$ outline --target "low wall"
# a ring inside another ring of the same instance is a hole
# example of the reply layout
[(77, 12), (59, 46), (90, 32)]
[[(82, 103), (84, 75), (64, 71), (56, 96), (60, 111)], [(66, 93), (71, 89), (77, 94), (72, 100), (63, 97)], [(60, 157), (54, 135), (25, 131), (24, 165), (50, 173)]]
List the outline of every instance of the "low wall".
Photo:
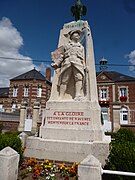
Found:
[(19, 123), (20, 117), (20, 115), (19, 114), (9, 113), (0, 113), (0, 124), (2, 131), (17, 131)]

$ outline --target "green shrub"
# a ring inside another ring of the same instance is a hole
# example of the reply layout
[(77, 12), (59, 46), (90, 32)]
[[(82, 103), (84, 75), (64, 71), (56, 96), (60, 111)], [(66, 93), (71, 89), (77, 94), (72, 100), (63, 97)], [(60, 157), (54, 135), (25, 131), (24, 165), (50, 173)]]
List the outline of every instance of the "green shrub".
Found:
[[(111, 142), (110, 147), (110, 153), (108, 159), (107, 169), (119, 171), (135, 172), (135, 134), (131, 131), (127, 129), (121, 129), (115, 134), (114, 135), (114, 140)], [(122, 180), (126, 180), (130, 179), (131, 180), (135, 178), (124, 176), (115, 176), (111, 175), (114, 180), (118, 180), (116, 179)]]
[(120, 142), (124, 142), (128, 141), (131, 142), (135, 142), (135, 135), (131, 130), (127, 129), (121, 129), (116, 133), (114, 135), (115, 141)]
[(1, 122), (0, 125), (0, 135), (2, 132), (3, 126)]
[(109, 158), (110, 166), (112, 170), (127, 171), (135, 172), (135, 143), (127, 142), (123, 143), (121, 143), (113, 144), (113, 146), (111, 150), (111, 152), (109, 156)]
[(1, 150), (6, 147), (8, 146), (12, 148), (20, 154), (20, 160), (22, 157), (22, 144), (20, 139), (15, 133), (11, 134), (13, 133), (10, 134), (9, 133), (5, 134), (0, 134), (0, 150)]
[(17, 136), (21, 133), (18, 131), (8, 131), (4, 133), (10, 135), (16, 135)]

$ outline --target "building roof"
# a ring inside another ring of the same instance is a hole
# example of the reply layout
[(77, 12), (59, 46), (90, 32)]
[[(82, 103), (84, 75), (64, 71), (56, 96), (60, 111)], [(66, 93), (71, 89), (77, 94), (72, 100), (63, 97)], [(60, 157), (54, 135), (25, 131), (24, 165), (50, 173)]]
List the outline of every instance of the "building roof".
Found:
[(106, 75), (109, 79), (115, 82), (119, 82), (130, 81), (135, 81), (135, 78), (130, 76), (128, 76), (124, 74), (114, 71), (100, 71), (102, 72), (97, 72), (96, 75), (98, 76), (102, 74)]
[(8, 97), (9, 89), (8, 87), (3, 87), (5, 88), (0, 88), (0, 97)]
[(11, 79), (10, 78), (11, 82), (13, 80), (34, 80), (32, 79), (41, 80), (45, 80), (45, 78), (39, 71), (38, 72), (35, 68), (25, 73)]

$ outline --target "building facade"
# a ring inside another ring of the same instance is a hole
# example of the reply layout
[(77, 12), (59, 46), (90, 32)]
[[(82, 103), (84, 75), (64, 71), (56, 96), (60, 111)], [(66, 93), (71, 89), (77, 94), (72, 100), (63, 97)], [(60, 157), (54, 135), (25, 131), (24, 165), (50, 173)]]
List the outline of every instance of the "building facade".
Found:
[[(10, 87), (8, 88), (0, 88), (0, 107), (1, 111), (8, 112), (12, 112), (17, 110), (20, 109), (21, 105), (21, 103), (25, 101), (27, 105), (27, 107), (33, 107), (35, 101), (41, 102), (40, 103), (41, 108), (45, 108), (46, 102), (49, 99), (51, 90), (51, 84), (50, 80), (51, 72), (47, 69), (46, 73), (48, 73), (46, 76), (46, 78), (39, 72), (34, 68), (34, 69), (21, 75), (16, 77), (12, 79), (10, 79)], [(49, 74), (50, 72), (50, 76), (48, 76)]]
[(104, 126), (105, 131), (117, 131), (120, 127), (132, 129), (134, 132), (135, 130), (135, 95), (134, 91), (135, 87), (135, 78), (113, 71), (102, 71), (97, 73), (97, 81), (98, 91), (99, 103), (101, 107), (102, 118), (104, 123), (103, 128)]
[[(10, 87), (4, 88), (0, 88), (0, 112), (1, 114), (0, 119), (2, 123), (3, 121), (3, 125), (7, 130), (11, 128), (7, 126), (7, 118), (8, 116), (8, 120), (12, 118), (12, 122), (8, 123), (12, 125), (13, 121), (14, 122), (18, 123), (19, 118), (19, 116), (17, 121), (12, 114), (16, 114), (20, 115), (20, 111), (22, 104), (26, 106), (26, 119), (32, 119), (33, 117), (33, 111), (34, 103), (38, 101), (40, 112), (39, 110), (40, 116), (40, 122), (41, 120), (42, 110), (46, 105), (46, 101), (49, 99), (51, 91), (51, 72), (50, 68), (46, 69), (46, 77), (45, 77), (38, 71), (34, 68), (32, 70), (14, 78), (10, 79)], [(6, 113), (11, 113), (11, 118), (9, 118), (9, 114)]]

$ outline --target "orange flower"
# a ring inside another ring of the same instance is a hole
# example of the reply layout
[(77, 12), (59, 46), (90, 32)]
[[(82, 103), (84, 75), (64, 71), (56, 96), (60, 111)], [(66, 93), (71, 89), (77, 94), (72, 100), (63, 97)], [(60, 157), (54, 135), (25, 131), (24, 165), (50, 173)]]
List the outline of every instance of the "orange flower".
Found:
[(40, 174), (38, 168), (35, 172), (36, 174)]
[(31, 163), (31, 160), (28, 160), (28, 165), (32, 164)]
[(61, 164), (59, 165), (60, 169), (65, 168), (65, 165), (63, 164)]
[(35, 164), (36, 163), (39, 162), (35, 159), (33, 160)]
[(40, 163), (39, 169), (42, 170), (43, 168), (43, 167)]
[(34, 166), (33, 169), (34, 170), (36, 171), (37, 170), (37, 166)]

